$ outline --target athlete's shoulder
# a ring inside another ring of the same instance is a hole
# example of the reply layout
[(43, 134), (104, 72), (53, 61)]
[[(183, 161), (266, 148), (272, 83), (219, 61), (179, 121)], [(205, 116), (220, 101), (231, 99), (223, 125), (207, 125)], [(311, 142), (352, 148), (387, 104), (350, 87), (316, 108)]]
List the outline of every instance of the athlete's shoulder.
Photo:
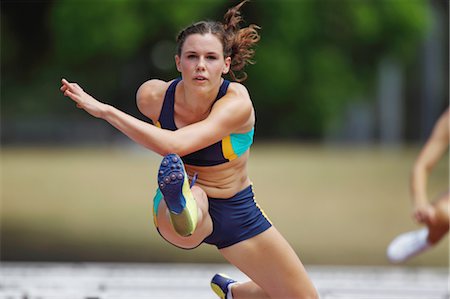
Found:
[(231, 82), (229, 85), (228, 89), (226, 94), (229, 102), (231, 103), (231, 102), (238, 106), (240, 110), (245, 109), (252, 109), (253, 104), (250, 97), (249, 93), (247, 89), (243, 84), (236, 82)]
[(164, 95), (167, 89), (172, 81), (167, 82), (159, 79), (152, 79), (145, 82), (138, 88), (136, 96), (138, 100), (144, 98), (149, 98), (151, 99), (158, 98)]
[(248, 91), (246, 87), (242, 84), (237, 82), (230, 82), (228, 89), (228, 92), (237, 96), (246, 98), (250, 100), (250, 96)]
[(136, 95), (136, 102), (139, 110), (146, 116), (153, 120), (158, 119), (159, 115), (164, 99), (165, 93), (168, 88), (170, 84), (173, 80), (167, 82), (162, 80), (156, 79), (152, 79), (143, 83), (138, 89)]

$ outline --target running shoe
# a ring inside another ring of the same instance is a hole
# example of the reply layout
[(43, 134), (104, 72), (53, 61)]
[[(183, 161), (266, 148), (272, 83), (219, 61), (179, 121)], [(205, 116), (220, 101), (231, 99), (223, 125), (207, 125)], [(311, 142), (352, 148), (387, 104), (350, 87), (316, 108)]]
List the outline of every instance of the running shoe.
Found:
[(428, 236), (428, 228), (424, 228), (419, 230), (407, 232), (400, 235), (393, 240), (389, 245), (387, 251), (387, 257), (391, 263), (402, 263), (417, 255), (431, 247), (427, 240)]
[(231, 290), (229, 290), (229, 285), (235, 283), (236, 283), (236, 281), (224, 274), (218, 273), (212, 279), (210, 284), (213, 291), (222, 299), (227, 299), (227, 296), (230, 291), (231, 293)]
[(170, 218), (173, 226), (177, 233), (183, 236), (189, 236), (194, 232), (197, 222), (197, 205), (194, 197), (191, 191), (188, 177), (181, 159), (177, 154), (167, 154), (162, 161), (158, 173), (158, 185), (170, 212)]

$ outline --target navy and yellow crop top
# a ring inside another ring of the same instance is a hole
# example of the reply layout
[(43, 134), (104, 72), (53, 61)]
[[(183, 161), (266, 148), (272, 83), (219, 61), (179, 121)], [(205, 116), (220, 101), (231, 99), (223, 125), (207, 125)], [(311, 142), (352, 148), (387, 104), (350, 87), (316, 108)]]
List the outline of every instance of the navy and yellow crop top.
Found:
[[(183, 162), (189, 165), (202, 166), (212, 166), (225, 163), (237, 158), (247, 151), (253, 142), (254, 128), (252, 128), (248, 133), (231, 134), (225, 137), (221, 140), (209, 146), (182, 157)], [(178, 78), (172, 82), (166, 92), (161, 112), (158, 121), (155, 125), (161, 128), (171, 130), (173, 131), (178, 129), (175, 124), (174, 117), (174, 102), (176, 86), (182, 79)], [(226, 94), (230, 81), (224, 80), (220, 88), (215, 101), (218, 100)]]

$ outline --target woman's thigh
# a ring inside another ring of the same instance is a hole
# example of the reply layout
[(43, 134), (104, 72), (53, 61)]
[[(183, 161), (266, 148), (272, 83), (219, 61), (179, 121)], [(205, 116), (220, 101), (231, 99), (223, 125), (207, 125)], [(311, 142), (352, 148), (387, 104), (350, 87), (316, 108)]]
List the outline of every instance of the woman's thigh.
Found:
[(157, 227), (159, 232), (164, 239), (176, 246), (188, 249), (196, 247), (201, 244), (206, 237), (211, 234), (213, 226), (211, 218), (208, 212), (208, 198), (202, 189), (194, 185), (191, 190), (197, 203), (198, 209), (198, 221), (197, 226), (193, 234), (188, 237), (184, 237), (177, 234), (171, 223), (167, 206), (164, 200), (161, 200), (158, 207), (157, 220)]
[(293, 249), (275, 227), (272, 227), (262, 233), (252, 238), (222, 249), (220, 251), (225, 258), (231, 263), (237, 267), (249, 277), (257, 284), (272, 298), (318, 298), (317, 293), (302, 263)]
[(429, 231), (428, 241), (434, 244), (440, 241), (447, 233), (449, 229), (449, 192), (440, 197), (437, 201), (432, 204), (435, 209), (435, 222), (427, 224)]
[(441, 223), (444, 227), (449, 225), (449, 203), (450, 193), (445, 193), (447, 194), (444, 194), (438, 199), (433, 203), (436, 213), (437, 222)]

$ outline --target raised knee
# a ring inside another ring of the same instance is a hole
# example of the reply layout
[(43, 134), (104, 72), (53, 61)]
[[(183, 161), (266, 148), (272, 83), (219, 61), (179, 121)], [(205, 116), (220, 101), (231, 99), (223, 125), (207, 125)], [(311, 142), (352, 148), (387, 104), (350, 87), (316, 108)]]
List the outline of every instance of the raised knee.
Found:
[(204, 190), (201, 188), (197, 186), (192, 186), (191, 191), (194, 197), (196, 202), (199, 209), (199, 218), (202, 219), (208, 212), (209, 207), (208, 198)]
[(192, 185), (191, 191), (196, 199), (198, 202), (198, 200), (207, 199), (207, 196), (205, 192), (201, 187), (194, 185), (193, 187)]
[(196, 247), (200, 245), (202, 241), (202, 239), (197, 236), (193, 235), (192, 235), (188, 237), (183, 237), (178, 234), (173, 227), (174, 226), (169, 225), (165, 222), (164, 224), (158, 227), (158, 231), (162, 238), (171, 244), (184, 249), (191, 249)]

